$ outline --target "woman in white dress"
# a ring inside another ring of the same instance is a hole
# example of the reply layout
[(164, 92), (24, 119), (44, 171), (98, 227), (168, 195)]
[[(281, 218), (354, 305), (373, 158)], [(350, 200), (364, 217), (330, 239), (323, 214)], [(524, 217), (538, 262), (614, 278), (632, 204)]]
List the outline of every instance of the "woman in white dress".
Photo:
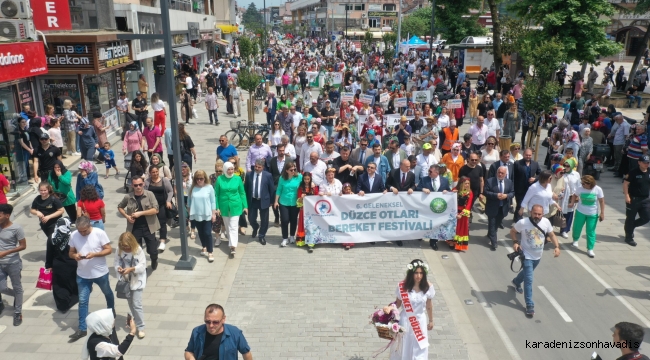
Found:
[(277, 156), (277, 152), (276, 147), (281, 143), (281, 139), (284, 134), (285, 136), (285, 133), (282, 129), (280, 122), (276, 120), (273, 124), (273, 127), (268, 136), (269, 140), (268, 141), (268, 145), (271, 146), (272, 150), (273, 156)]
[[(422, 260), (416, 259), (407, 265), (406, 279), (399, 283), (396, 292), (396, 300), (395, 304), (400, 311), (400, 326), (405, 329), (403, 336), (401, 348), (401, 352), (391, 351), (390, 360), (428, 360), (428, 334), (427, 330), (432, 330), (434, 325), (432, 299), (435, 295), (435, 291), (432, 283), (428, 282), (427, 275), (429, 267)], [(410, 323), (408, 319), (413, 316), (417, 317), (417, 322)]]

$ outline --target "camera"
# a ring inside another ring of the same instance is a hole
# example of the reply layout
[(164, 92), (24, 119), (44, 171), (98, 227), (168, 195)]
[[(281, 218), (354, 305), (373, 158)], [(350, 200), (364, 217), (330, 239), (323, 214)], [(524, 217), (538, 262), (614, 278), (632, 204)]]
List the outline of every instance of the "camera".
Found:
[(524, 255), (522, 251), (520, 250), (516, 251), (512, 251), (514, 252), (507, 254), (508, 259), (511, 261), (515, 261), (518, 256), (520, 258), (520, 260), (524, 260)]

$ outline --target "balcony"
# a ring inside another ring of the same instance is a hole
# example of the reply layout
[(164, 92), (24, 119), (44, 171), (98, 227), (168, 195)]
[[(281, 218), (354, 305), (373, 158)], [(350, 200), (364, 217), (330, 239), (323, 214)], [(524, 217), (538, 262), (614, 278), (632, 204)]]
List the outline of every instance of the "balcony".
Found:
[(206, 14), (204, 6), (204, 0), (169, 0), (169, 9), (172, 10), (184, 11), (196, 13), (201, 14)]

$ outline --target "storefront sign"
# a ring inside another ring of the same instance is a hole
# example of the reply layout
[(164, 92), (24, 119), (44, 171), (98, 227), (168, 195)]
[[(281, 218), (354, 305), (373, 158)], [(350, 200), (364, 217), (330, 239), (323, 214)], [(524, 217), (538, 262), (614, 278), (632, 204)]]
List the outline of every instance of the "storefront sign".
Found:
[(383, 9), (383, 4), (368, 4), (367, 7), (368, 7), (368, 11), (382, 11)]
[(36, 29), (41, 31), (56, 30), (71, 30), (72, 28), (69, 4), (68, 0), (48, 0), (44, 1), (31, 1), (30, 3), (32, 11), (34, 25)]
[(201, 33), (201, 40), (204, 41), (212, 41), (213, 39), (213, 35), (210, 31), (210, 33)]
[(88, 69), (93, 68), (94, 64), (94, 44), (50, 44), (47, 53), (47, 61), (49, 69), (64, 68), (79, 68)]
[(188, 22), (189, 38), (190, 41), (199, 40), (200, 38), (200, 26), (198, 22)]
[(107, 132), (108, 133), (117, 129), (120, 128), (119, 121), (118, 112), (116, 108), (114, 107), (107, 111), (102, 114), (104, 117), (104, 124), (108, 127)]
[(97, 74), (108, 68), (130, 64), (132, 61), (131, 46), (130, 41), (123, 40), (118, 41), (95, 43), (50, 43), (46, 53), (48, 66), (51, 73)]
[(397, 17), (398, 13), (399, 12), (393, 11), (368, 11), (368, 17)]
[(129, 56), (130, 52), (130, 49), (128, 44), (118, 42), (114, 42), (109, 44), (108, 46), (98, 48), (98, 60), (111, 60)]
[(0, 82), (9, 81), (44, 74), (48, 72), (43, 43), (39, 42), (26, 42), (18, 43), (0, 44)]

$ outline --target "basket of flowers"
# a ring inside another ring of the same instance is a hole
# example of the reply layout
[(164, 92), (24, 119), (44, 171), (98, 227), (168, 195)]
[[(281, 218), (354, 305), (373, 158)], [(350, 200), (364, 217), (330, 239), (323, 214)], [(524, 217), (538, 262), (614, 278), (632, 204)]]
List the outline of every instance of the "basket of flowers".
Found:
[(399, 325), (399, 311), (394, 303), (389, 304), (389, 305), (377, 310), (370, 315), (372, 325), (376, 328), (379, 337), (383, 339), (391, 340), (395, 339), (397, 335), (404, 332), (404, 328)]

